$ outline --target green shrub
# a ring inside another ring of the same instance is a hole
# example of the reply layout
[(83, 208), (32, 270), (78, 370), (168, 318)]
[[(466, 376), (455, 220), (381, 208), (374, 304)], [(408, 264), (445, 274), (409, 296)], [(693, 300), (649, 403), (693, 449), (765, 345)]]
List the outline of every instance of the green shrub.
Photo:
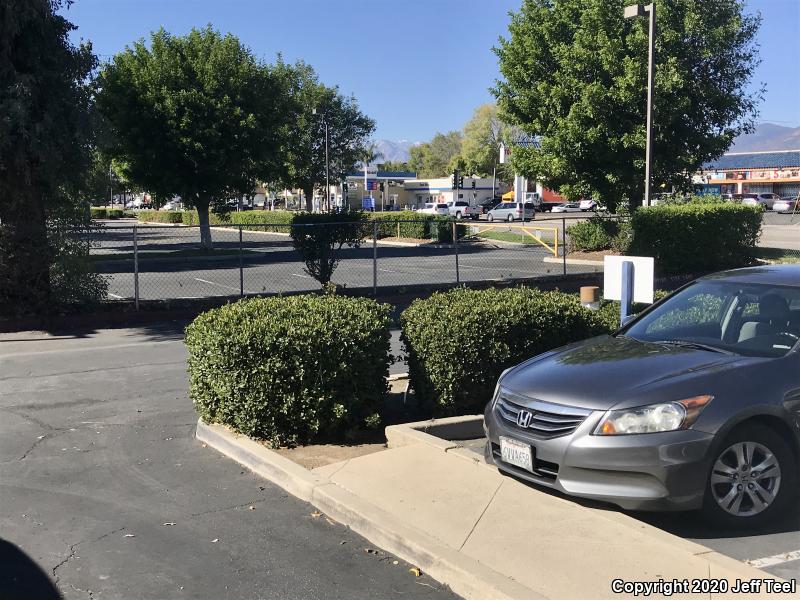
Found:
[(595, 251), (612, 249), (614, 247), (616, 238), (620, 231), (620, 225), (618, 221), (594, 217), (587, 220), (571, 225), (566, 229), (569, 236), (569, 252), (582, 251)]
[[(426, 214), (420, 214), (414, 211), (400, 211), (398, 212), (369, 213), (371, 219), (378, 222), (378, 238), (396, 237), (426, 240), (435, 240), (441, 243), (452, 243), (452, 220), (448, 217)], [(468, 230), (467, 225), (460, 224), (457, 229), (459, 239), (465, 236)]]
[(723, 202), (722, 196), (709, 194), (707, 195), (696, 195), (684, 196), (678, 195), (664, 196), (658, 199), (658, 206), (667, 205), (705, 204), (719, 204)]
[(104, 219), (108, 218), (108, 213), (106, 208), (100, 207), (90, 207), (90, 215), (92, 219)]
[(632, 255), (654, 256), (656, 271), (661, 274), (684, 274), (699, 273), (750, 265), (755, 261), (757, 242), (760, 230), (762, 215), (762, 208), (730, 203), (696, 203), (677, 205), (661, 205), (639, 208), (631, 218), (632, 237), (628, 253)]
[(241, 433), (279, 445), (305, 443), (316, 440), (340, 441), (351, 436), (356, 430), (379, 425), (378, 410), (385, 392), (389, 363), (391, 307), (365, 298), (351, 298), (332, 295), (302, 295), (289, 297), (260, 298), (244, 300), (201, 314), (187, 327), (185, 341), (188, 350), (189, 394), (199, 414), (206, 422), (224, 424)]
[(472, 290), (461, 288), (416, 300), (401, 315), (402, 332), (401, 337), (406, 350), (411, 384), (422, 408), (434, 416), (481, 412), (491, 396), (498, 378), (503, 370), (549, 349), (616, 329), (607, 325), (600, 315), (581, 306), (577, 296), (554, 291), (546, 292), (530, 288), (520, 287), (511, 289)]
[(184, 213), (181, 211), (166, 211), (142, 210), (137, 213), (137, 217), (140, 222), (176, 223), (182, 223)]
[(293, 245), (306, 265), (306, 272), (324, 286), (329, 283), (341, 257), (340, 253), (343, 246), (358, 249), (371, 228), (366, 216), (359, 211), (348, 211), (339, 213), (298, 213), (294, 218), (291, 233)]
[(101, 207), (90, 207), (90, 215), (92, 219), (118, 219), (123, 217), (132, 216), (131, 212), (120, 209)]

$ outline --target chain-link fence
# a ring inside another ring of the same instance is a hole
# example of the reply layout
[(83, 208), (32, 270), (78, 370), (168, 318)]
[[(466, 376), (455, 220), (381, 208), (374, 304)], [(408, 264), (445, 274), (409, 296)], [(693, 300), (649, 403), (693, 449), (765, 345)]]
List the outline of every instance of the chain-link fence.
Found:
[[(227, 225), (211, 227), (213, 247), (208, 250), (201, 245), (199, 226), (185, 226), (109, 223), (93, 235), (90, 255), (97, 271), (108, 278), (110, 300), (144, 301), (255, 295), (318, 290), (322, 285), (310, 273), (292, 238), (292, 229), (300, 227), (333, 227), (337, 224), (295, 225)], [(550, 219), (519, 223), (490, 224), (483, 221), (465, 221), (441, 223), (434, 227), (423, 226), (426, 221), (397, 221), (390, 224), (366, 223), (360, 243), (335, 249), (339, 261), (330, 281), (339, 286), (377, 291), (383, 288), (467, 282), (535, 279), (539, 277), (601, 271), (602, 261), (576, 261), (564, 255), (569, 243), (569, 219)]]

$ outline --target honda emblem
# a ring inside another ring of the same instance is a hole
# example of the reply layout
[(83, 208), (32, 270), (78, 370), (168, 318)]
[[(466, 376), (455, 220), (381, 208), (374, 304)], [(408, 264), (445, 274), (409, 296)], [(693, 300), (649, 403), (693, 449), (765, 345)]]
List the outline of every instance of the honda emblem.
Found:
[(520, 410), (517, 416), (517, 426), (524, 428), (528, 428), (534, 415), (530, 412), (525, 410)]

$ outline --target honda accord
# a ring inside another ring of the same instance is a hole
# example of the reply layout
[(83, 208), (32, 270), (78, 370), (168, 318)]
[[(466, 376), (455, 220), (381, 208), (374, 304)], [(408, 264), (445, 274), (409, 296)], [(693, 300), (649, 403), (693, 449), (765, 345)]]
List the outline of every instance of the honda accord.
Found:
[(487, 458), (507, 474), (575, 496), (603, 500), (627, 509), (644, 510), (704, 509), (716, 522), (737, 526), (758, 525), (785, 510), (797, 493), (800, 443), (800, 265), (778, 265), (731, 270), (700, 278), (648, 308), (612, 335), (593, 338), (542, 354), (504, 372), (486, 409)]

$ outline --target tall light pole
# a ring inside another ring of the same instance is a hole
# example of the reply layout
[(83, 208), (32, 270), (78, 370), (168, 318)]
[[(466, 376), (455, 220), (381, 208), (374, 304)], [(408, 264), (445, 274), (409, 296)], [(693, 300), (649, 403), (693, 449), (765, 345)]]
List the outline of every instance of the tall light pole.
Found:
[[(328, 123), (325, 114), (321, 114), (325, 132), (325, 172), (326, 181), (324, 205), (327, 206), (327, 210), (330, 211), (331, 204), (330, 199), (329, 172), (329, 148)], [(312, 109), (312, 114), (317, 115), (317, 108)]]
[(636, 4), (625, 7), (624, 14), (625, 19), (640, 17), (647, 13), (649, 17), (648, 64), (647, 105), (646, 128), (646, 152), (645, 175), (645, 187), (644, 206), (650, 206), (651, 186), (652, 140), (652, 125), (653, 95), (655, 68), (655, 57), (656, 13), (655, 2), (646, 5)]

